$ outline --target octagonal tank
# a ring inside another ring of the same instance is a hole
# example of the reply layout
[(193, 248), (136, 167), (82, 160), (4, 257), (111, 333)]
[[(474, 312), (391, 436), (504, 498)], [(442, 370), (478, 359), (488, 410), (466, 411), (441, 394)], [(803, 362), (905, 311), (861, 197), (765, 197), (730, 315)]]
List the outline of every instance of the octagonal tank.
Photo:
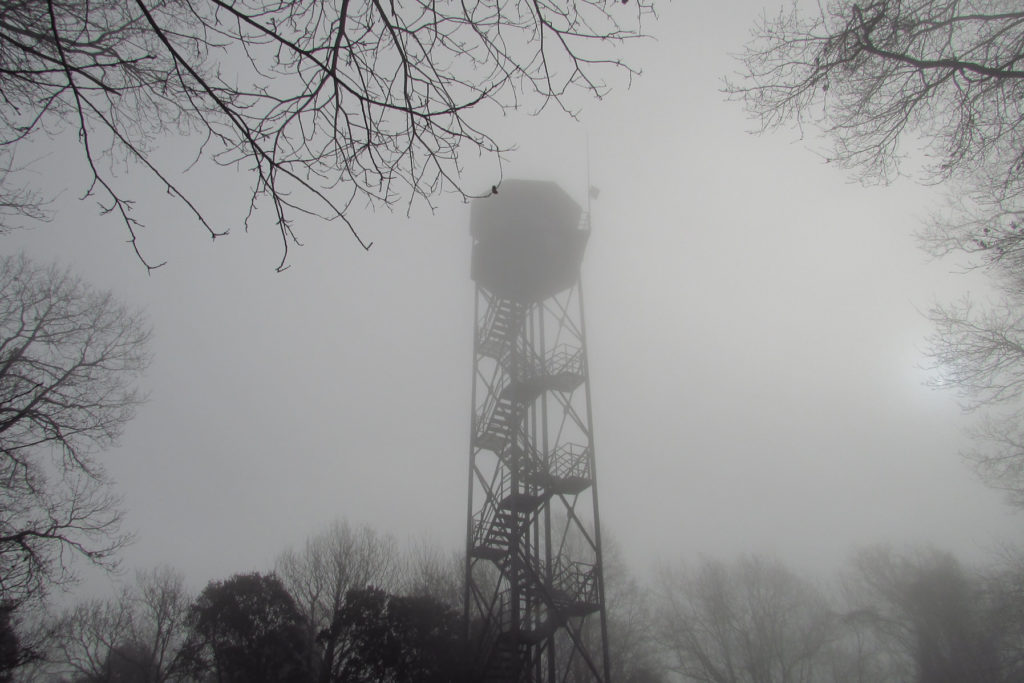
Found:
[(577, 281), (589, 230), (581, 224), (582, 208), (554, 182), (519, 180), (507, 180), (502, 183), (498, 194), (474, 200), (471, 207), (472, 263), (472, 278), (480, 285), (497, 296), (527, 303), (543, 300), (571, 286)]

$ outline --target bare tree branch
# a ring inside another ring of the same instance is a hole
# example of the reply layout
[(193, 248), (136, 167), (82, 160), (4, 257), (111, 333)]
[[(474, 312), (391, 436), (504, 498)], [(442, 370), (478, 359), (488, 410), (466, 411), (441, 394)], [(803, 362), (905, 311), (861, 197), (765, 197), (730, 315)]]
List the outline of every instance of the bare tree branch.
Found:
[(120, 531), (121, 507), (96, 453), (113, 445), (143, 398), (133, 383), (150, 360), (146, 349), (149, 331), (140, 314), (123, 307), (108, 294), (92, 290), (65, 270), (36, 266), (23, 257), (0, 257), (0, 600), (17, 603), (42, 598), (50, 587), (74, 580), (69, 552), (102, 567), (116, 566), (116, 553), (130, 538)]
[(97, 163), (101, 157), (137, 165), (189, 211), (213, 239), (228, 232), (207, 222), (204, 211), (154, 159), (151, 148), (169, 134), (198, 135), (198, 155), (250, 173), (253, 180), (246, 225), (264, 203), (270, 206), (284, 246), (280, 268), (286, 267), (288, 245), (299, 242), (293, 228), (298, 216), (342, 221), (365, 249), (369, 248), (346, 216), (356, 201), (382, 207), (431, 201), (442, 191), (471, 196), (466, 187), (490, 187), (495, 181), (462, 180), (459, 156), (470, 151), (492, 156), (498, 164), (503, 147), (470, 116), (475, 107), (542, 109), (552, 102), (572, 114), (577, 92), (600, 97), (609, 89), (604, 78), (616, 72), (636, 73), (618, 54), (623, 42), (641, 35), (642, 20), (654, 12), (648, 0), (627, 5), (607, 0), (486, 0), (469, 4), (410, 0), (388, 4), (369, 0), (49, 0), (0, 0), (0, 148), (74, 129), (92, 177), (86, 195), (96, 193), (105, 211), (119, 215), (141, 260), (150, 268), (137, 241), (142, 223), (132, 215), (133, 201), (121, 188), (118, 176)]
[[(907, 167), (923, 171), (923, 180), (947, 184), (949, 204), (933, 214), (920, 236), (922, 247), (935, 256), (957, 255), (988, 274), (1003, 298), (986, 310), (967, 301), (934, 307), (929, 315), (936, 328), (929, 340), (935, 386), (955, 390), (970, 410), (1004, 405), (1020, 416), (1024, 390), (1024, 178), (1024, 12), (1015, 0), (838, 0), (817, 13), (803, 15), (797, 10), (761, 20), (742, 55), (743, 70), (725, 85), (726, 93), (742, 102), (764, 130), (792, 123), (817, 129), (832, 143), (829, 160), (865, 181), (889, 182)], [(996, 446), (990, 463), (977, 453), (969, 455), (991, 484), (995, 472), (1004, 471), (1016, 430), (994, 435), (994, 425), (1011, 425), (1001, 420), (985, 425), (981, 442)], [(1018, 486), (1022, 482), (1010, 476), (1007, 485)]]

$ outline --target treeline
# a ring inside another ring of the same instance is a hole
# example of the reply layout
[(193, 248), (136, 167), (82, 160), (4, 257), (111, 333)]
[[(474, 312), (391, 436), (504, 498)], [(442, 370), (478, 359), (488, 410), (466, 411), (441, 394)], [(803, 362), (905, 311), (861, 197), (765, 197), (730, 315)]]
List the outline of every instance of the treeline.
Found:
[[(272, 572), (239, 574), (209, 583), (196, 595), (189, 593), (183, 575), (169, 568), (141, 572), (112, 599), (83, 601), (32, 626), (14, 623), (8, 611), (0, 612), (0, 681), (45, 681), (53, 683), (332, 683), (336, 682), (455, 683), (474, 680), (462, 630), (462, 556), (424, 545), (404, 550), (389, 536), (337, 522), (299, 547), (280, 554)], [(750, 556), (727, 562), (709, 559), (688, 565), (664, 567), (647, 586), (631, 577), (612, 543), (606, 561), (607, 601), (614, 681), (618, 683), (667, 683), (672, 680), (729, 683), (1007, 683), (1024, 680), (1024, 558), (1007, 555), (989, 569), (969, 569), (950, 554), (930, 549), (900, 552), (881, 547), (860, 551), (836, 580), (820, 586), (773, 559)]]
[(337, 523), (278, 557), (273, 573), (242, 573), (207, 584), (198, 595), (189, 594), (184, 576), (169, 567), (141, 572), (112, 599), (84, 601), (31, 627), (4, 622), (4, 641), (15, 645), (1, 652), (9, 671), (0, 680), (50, 681), (64, 683), (161, 683), (170, 681), (276, 683), (328, 683), (336, 681), (466, 681), (459, 599), (462, 564), (460, 557), (425, 546), (401, 552), (393, 538), (368, 529)]
[[(39, 621), (5, 619), (0, 626), (0, 681), (45, 681), (49, 683), (351, 683), (387, 681), (395, 683), (455, 683), (472, 680), (472, 654), (466, 650), (462, 608), (464, 560), (460, 551), (446, 552), (425, 544), (402, 549), (391, 536), (339, 522), (278, 557), (272, 572), (243, 573), (209, 583), (196, 595), (189, 593), (184, 575), (169, 567), (141, 572), (112, 599), (84, 601)], [(614, 552), (609, 558), (609, 607), (618, 615), (610, 624), (611, 635), (623, 644), (616, 668), (620, 680), (639, 680), (634, 670), (653, 676), (657, 666), (651, 641), (639, 632), (650, 624), (640, 584), (628, 578)]]
[(666, 570), (659, 579), (656, 630), (667, 669), (682, 680), (728, 683), (1008, 683), (1024, 681), (1024, 559), (1007, 555), (989, 569), (968, 569), (950, 554), (932, 549), (898, 552), (887, 548), (869, 548), (856, 554), (844, 573), (827, 589), (801, 577), (778, 561), (749, 556), (730, 563), (707, 560), (687, 570)]

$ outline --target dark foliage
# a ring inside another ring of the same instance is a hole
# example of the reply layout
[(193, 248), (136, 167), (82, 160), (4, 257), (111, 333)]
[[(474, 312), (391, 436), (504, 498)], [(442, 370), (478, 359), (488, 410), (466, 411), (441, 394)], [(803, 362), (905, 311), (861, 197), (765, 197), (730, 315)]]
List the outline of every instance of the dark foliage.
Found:
[(142, 645), (130, 643), (125, 643), (111, 648), (102, 666), (102, 671), (96, 674), (79, 676), (74, 679), (75, 683), (148, 683), (164, 680), (158, 676), (152, 652)]
[(276, 576), (254, 573), (235, 576), (223, 582), (212, 582), (202, 592), (191, 609), (191, 635), (189, 647), (198, 666), (210, 671), (220, 683), (305, 683), (309, 678), (303, 633), (303, 619), (293, 600)]
[(11, 619), (13, 608), (8, 605), (2, 605), (0, 609), (0, 683), (6, 683), (12, 680), (14, 670), (21, 664), (20, 649), (20, 644)]
[(46, 648), (46, 634), (35, 628), (26, 628), (17, 605), (10, 603), (0, 603), (0, 683), (5, 683), (9, 681), (24, 680), (17, 675), (25, 667), (43, 661)]
[(348, 644), (348, 656), (339, 662), (339, 668), (332, 677), (335, 682), (450, 683), (467, 680), (465, 656), (461, 634), (461, 619), (456, 611), (430, 596), (395, 596), (375, 587), (348, 591), (344, 605), (336, 614), (329, 635), (343, 634)]

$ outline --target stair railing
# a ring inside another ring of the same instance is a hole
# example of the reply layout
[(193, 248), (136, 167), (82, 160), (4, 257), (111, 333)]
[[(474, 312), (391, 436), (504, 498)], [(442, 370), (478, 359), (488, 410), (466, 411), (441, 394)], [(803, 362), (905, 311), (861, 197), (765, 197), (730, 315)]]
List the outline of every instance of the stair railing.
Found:
[[(518, 334), (518, 329), (522, 323), (526, 310), (522, 304), (495, 296), (491, 296), (488, 301), (488, 308), (479, 332), (478, 342), (481, 348), (489, 355), (502, 362), (507, 355), (512, 342)], [(505, 335), (495, 336), (495, 327), (500, 319), (506, 320), (508, 329)]]
[(474, 417), (474, 435), (478, 439), (485, 434), (495, 413), (496, 408), (501, 398), (502, 391), (510, 384), (510, 379), (507, 373), (502, 373), (497, 385), (493, 390), (488, 392), (488, 396), (481, 409)]

